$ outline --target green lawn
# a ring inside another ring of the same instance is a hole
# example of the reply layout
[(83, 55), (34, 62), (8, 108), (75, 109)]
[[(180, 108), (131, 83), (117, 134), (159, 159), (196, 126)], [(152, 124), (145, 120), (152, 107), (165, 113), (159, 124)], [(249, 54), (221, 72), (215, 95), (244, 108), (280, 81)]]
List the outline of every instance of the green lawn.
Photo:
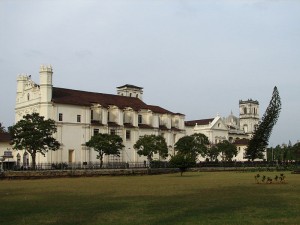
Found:
[[(162, 224), (247, 224), (300, 224), (300, 175), (295, 175), (285, 172), (286, 178), (286, 184), (255, 184), (253, 176), (257, 173), (219, 172), (194, 172), (192, 173), (185, 173), (183, 177), (178, 174), (147, 176), (98, 177), (90, 178), (61, 178), (57, 179), (0, 181), (0, 224), (35, 224), (58, 224), (71, 225), (80, 224), (84, 225), (91, 224), (116, 224), (120, 225), (147, 224), (157, 225)], [(273, 172), (262, 172), (259, 174), (273, 177), (280, 174)]]

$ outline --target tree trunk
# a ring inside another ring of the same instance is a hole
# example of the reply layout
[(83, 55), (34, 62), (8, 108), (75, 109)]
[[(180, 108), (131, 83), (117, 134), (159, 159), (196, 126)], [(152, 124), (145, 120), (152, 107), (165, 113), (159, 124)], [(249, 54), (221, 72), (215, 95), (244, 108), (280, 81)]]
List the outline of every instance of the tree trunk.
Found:
[(151, 155), (148, 155), (147, 157), (148, 163), (148, 167), (151, 168), (151, 163), (152, 159)]
[(32, 170), (36, 170), (36, 153), (34, 150), (31, 155), (32, 157)]
[(102, 168), (103, 164), (103, 155), (99, 155), (100, 163), (100, 170)]

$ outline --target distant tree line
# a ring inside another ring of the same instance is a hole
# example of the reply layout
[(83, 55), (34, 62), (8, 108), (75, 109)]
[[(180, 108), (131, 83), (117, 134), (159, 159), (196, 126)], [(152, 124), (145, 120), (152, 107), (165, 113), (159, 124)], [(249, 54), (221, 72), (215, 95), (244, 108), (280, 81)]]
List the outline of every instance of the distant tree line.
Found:
[(267, 161), (287, 162), (296, 161), (300, 161), (300, 142), (297, 143), (293, 145), (292, 145), (290, 141), (288, 145), (278, 145), (275, 147), (273, 147), (267, 148), (266, 154), (267, 152)]

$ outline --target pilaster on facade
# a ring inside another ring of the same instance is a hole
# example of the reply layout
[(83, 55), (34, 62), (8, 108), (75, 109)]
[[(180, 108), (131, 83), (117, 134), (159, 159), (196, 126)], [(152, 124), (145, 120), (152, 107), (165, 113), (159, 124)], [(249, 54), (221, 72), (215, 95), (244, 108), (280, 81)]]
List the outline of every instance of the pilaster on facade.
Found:
[(259, 105), (258, 101), (250, 99), (243, 101), (239, 100), (239, 109), (240, 113), (239, 117), (234, 117), (232, 114), (228, 117), (223, 119), (218, 116), (210, 119), (190, 121), (185, 121), (185, 115), (178, 113), (173, 113), (158, 106), (148, 105), (142, 101), (143, 97), (143, 88), (136, 86), (127, 84), (117, 88), (117, 95), (104, 94), (73, 90), (53, 87), (52, 81), (53, 75), (53, 70), (51, 66), (42, 65), (39, 72), (40, 76), (40, 83), (39, 85), (32, 81), (30, 75), (26, 74), (19, 75), (17, 79), (17, 90), (15, 114), (16, 122), (21, 119), (25, 115), (33, 112), (37, 112), (46, 118), (50, 118), (56, 120), (58, 133), (54, 135), (62, 144), (61, 149), (46, 157), (52, 157), (45, 160), (67, 161), (70, 160), (82, 162), (95, 160), (95, 154), (92, 149), (88, 148), (84, 145), (92, 136), (95, 132), (104, 133), (113, 133), (115, 132), (123, 138), (126, 151), (121, 155), (122, 160), (131, 161), (145, 160), (138, 156), (133, 146), (140, 136), (153, 134), (158, 135), (163, 135), (167, 142), (170, 152), (174, 152), (174, 145), (181, 137), (195, 133), (203, 133), (208, 137), (211, 143), (217, 143), (223, 140), (229, 140), (234, 143), (237, 139), (250, 138), (257, 127), (259, 122)]

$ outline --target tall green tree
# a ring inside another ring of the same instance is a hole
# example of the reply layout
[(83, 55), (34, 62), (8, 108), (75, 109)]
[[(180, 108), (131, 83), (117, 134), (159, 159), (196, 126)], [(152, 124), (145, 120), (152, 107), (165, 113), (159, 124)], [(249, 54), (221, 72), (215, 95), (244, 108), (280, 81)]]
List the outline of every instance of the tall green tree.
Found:
[(293, 160), (300, 161), (300, 142), (297, 143), (292, 146), (293, 155), (293, 157), (294, 155)]
[(186, 155), (192, 155), (196, 158), (199, 154), (203, 157), (205, 157), (207, 153), (209, 142), (208, 138), (204, 134), (198, 133), (188, 136), (185, 136), (179, 139), (175, 144), (175, 148), (178, 153)]
[(222, 158), (226, 161), (231, 161), (233, 157), (237, 155), (238, 151), (236, 146), (228, 141), (226, 140), (224, 140), (224, 141), (217, 144), (216, 145), (216, 146), (219, 150), (221, 152)]
[(283, 148), (279, 145), (277, 145), (273, 150), (273, 160), (280, 161), (281, 163), (283, 156), (282, 158), (283, 154)]
[(196, 161), (194, 156), (190, 154), (187, 154), (179, 153), (177, 154), (171, 157), (171, 158), (169, 162), (170, 166), (175, 168), (179, 168), (181, 175), (182, 176), (185, 171), (189, 168), (194, 167), (196, 165)]
[(120, 156), (120, 152), (124, 146), (122, 138), (120, 136), (112, 134), (105, 134), (99, 133), (95, 135), (91, 137), (91, 138), (87, 143), (86, 141), (86, 146), (89, 147), (94, 148), (95, 151), (98, 152), (97, 159), (101, 160), (100, 161), (100, 168), (102, 168), (103, 164), (103, 159), (104, 155), (113, 155)]
[(57, 130), (56, 125), (54, 120), (49, 119), (45, 120), (43, 116), (40, 116), (37, 112), (32, 114), (28, 114), (24, 116), (22, 120), (18, 121), (15, 125), (10, 127), (9, 130), (12, 139), (12, 143), (13, 149), (18, 150), (25, 150), (31, 155), (32, 161), (32, 169), (36, 169), (36, 157), (37, 153), (44, 155), (50, 150), (56, 151), (60, 147), (60, 143), (52, 136)]
[(258, 127), (254, 133), (253, 136), (249, 142), (248, 146), (246, 150), (246, 158), (247, 158), (253, 161), (253, 160), (258, 158), (261, 159), (264, 157), (264, 153), (266, 148), (267, 147), (269, 142), (269, 138), (272, 132), (272, 130), (277, 121), (278, 120), (281, 109), (281, 101), (277, 87), (275, 86), (273, 90), (273, 92), (272, 97), (268, 106), (262, 118), (262, 120)]
[(159, 154), (160, 157), (165, 158), (168, 156), (168, 147), (164, 137), (160, 135), (159, 136), (153, 135), (145, 135), (140, 137), (133, 147), (137, 150), (137, 154), (141, 155), (146, 156), (149, 163), (149, 166), (153, 156), (155, 154)]
[(169, 162), (172, 167), (177, 167), (180, 171), (182, 177), (183, 172), (187, 170), (187, 169), (196, 165), (196, 161), (199, 154), (203, 157), (207, 156), (206, 155), (209, 142), (208, 138), (203, 134), (199, 133), (196, 133), (196, 134), (185, 136), (179, 139), (175, 144), (175, 149), (178, 153), (174, 156), (172, 156)]
[(220, 155), (221, 151), (216, 145), (213, 145), (207, 152), (207, 156), (209, 157), (210, 161), (214, 161), (217, 160), (218, 156)]

